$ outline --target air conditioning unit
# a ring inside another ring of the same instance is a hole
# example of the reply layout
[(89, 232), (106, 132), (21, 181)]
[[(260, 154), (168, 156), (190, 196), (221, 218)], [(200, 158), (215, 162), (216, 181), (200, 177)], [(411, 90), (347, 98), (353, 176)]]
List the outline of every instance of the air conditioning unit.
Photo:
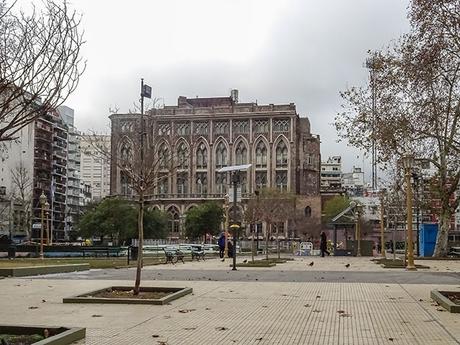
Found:
[(6, 194), (6, 186), (0, 186), (0, 196), (5, 196)]

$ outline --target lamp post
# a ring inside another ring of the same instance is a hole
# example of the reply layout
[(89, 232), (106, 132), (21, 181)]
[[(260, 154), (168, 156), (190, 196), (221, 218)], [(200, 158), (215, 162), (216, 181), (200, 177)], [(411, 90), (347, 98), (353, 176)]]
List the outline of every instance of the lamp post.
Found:
[(355, 235), (357, 242), (357, 256), (360, 257), (361, 255), (361, 227), (360, 222), (361, 214), (363, 210), (363, 206), (361, 204), (357, 203), (355, 209), (356, 207), (356, 231)]
[(43, 240), (44, 222), (44, 215), (45, 205), (47, 202), (47, 198), (43, 191), (42, 192), (39, 198), (39, 202), (41, 207), (41, 218), (40, 237), (40, 258), (43, 259), (44, 259), (43, 247), (43, 243), (44, 239)]
[(47, 200), (44, 205), (45, 214), (46, 218), (45, 217), (46, 227), (46, 244), (49, 245), (51, 244), (51, 240), (52, 236), (50, 233), (49, 218), (50, 209), (50, 205)]
[(408, 270), (416, 270), (414, 262), (413, 239), (413, 229), (412, 196), (411, 173), (414, 161), (414, 158), (412, 154), (406, 153), (402, 159), (405, 170), (406, 186), (407, 190), (406, 197), (407, 219), (407, 239), (406, 237), (408, 252), (408, 262), (406, 268)]
[(384, 205), (386, 189), (382, 189), (380, 193), (380, 223), (381, 237), (380, 241), (381, 245), (381, 256), (385, 258), (386, 257), (385, 244), (385, 237), (384, 233), (385, 227), (385, 214)]

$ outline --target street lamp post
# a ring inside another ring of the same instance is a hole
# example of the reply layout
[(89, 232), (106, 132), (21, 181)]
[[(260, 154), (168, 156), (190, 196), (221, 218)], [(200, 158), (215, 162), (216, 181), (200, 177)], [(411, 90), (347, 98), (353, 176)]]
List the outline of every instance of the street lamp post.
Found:
[(408, 261), (406, 269), (409, 270), (416, 270), (414, 262), (413, 239), (413, 227), (412, 196), (411, 173), (412, 165), (413, 167), (414, 158), (412, 154), (406, 153), (403, 157), (403, 162), (405, 170), (406, 186), (407, 190), (406, 197), (407, 219), (407, 239), (406, 237), (408, 252)]
[(361, 255), (361, 226), (360, 222), (361, 218), (361, 214), (363, 210), (363, 206), (361, 204), (357, 203), (356, 206), (356, 216), (357, 214), (356, 221), (356, 232), (355, 236), (357, 241), (357, 256), (360, 257)]
[(46, 230), (46, 244), (49, 245), (50, 245), (52, 240), (51, 241), (52, 236), (50, 233), (49, 215), (50, 211), (50, 205), (47, 200), (44, 205), (45, 214)]
[(42, 192), (39, 198), (39, 202), (41, 207), (41, 218), (40, 237), (40, 254), (39, 254), (41, 259), (44, 259), (43, 245), (44, 237), (43, 239), (44, 233), (43, 234), (44, 228), (44, 215), (45, 205), (47, 202), (47, 198), (43, 191)]
[(380, 238), (381, 246), (381, 256), (385, 258), (386, 257), (385, 244), (385, 233), (384, 235), (385, 227), (385, 212), (384, 208), (385, 196), (386, 190), (382, 189), (380, 193), (380, 220), (381, 240)]

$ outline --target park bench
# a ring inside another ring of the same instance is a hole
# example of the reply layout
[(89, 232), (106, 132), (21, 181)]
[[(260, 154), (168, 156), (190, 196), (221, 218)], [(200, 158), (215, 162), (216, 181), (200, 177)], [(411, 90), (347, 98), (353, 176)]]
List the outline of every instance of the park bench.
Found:
[(164, 248), (165, 256), (165, 264), (170, 263), (174, 264), (178, 262), (179, 260), (183, 262), (184, 264), (184, 255), (180, 250), (176, 249)]
[(449, 251), (448, 255), (456, 256), (460, 256), (460, 247), (451, 247), (450, 251)]
[(192, 247), (191, 256), (192, 254), (192, 262), (195, 258), (198, 261), (203, 260), (204, 262), (205, 258), (205, 254), (204, 250), (201, 249), (197, 247)]

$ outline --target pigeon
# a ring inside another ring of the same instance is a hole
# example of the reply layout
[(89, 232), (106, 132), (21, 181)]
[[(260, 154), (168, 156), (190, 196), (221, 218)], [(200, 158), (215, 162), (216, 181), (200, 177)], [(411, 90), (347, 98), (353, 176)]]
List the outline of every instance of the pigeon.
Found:
[(313, 260), (309, 265), (309, 266), (313, 266), (314, 264)]
[(244, 258), (243, 263), (247, 263), (247, 259), (245, 259)]
[(350, 267), (350, 264), (346, 264), (345, 267), (348, 268)]

